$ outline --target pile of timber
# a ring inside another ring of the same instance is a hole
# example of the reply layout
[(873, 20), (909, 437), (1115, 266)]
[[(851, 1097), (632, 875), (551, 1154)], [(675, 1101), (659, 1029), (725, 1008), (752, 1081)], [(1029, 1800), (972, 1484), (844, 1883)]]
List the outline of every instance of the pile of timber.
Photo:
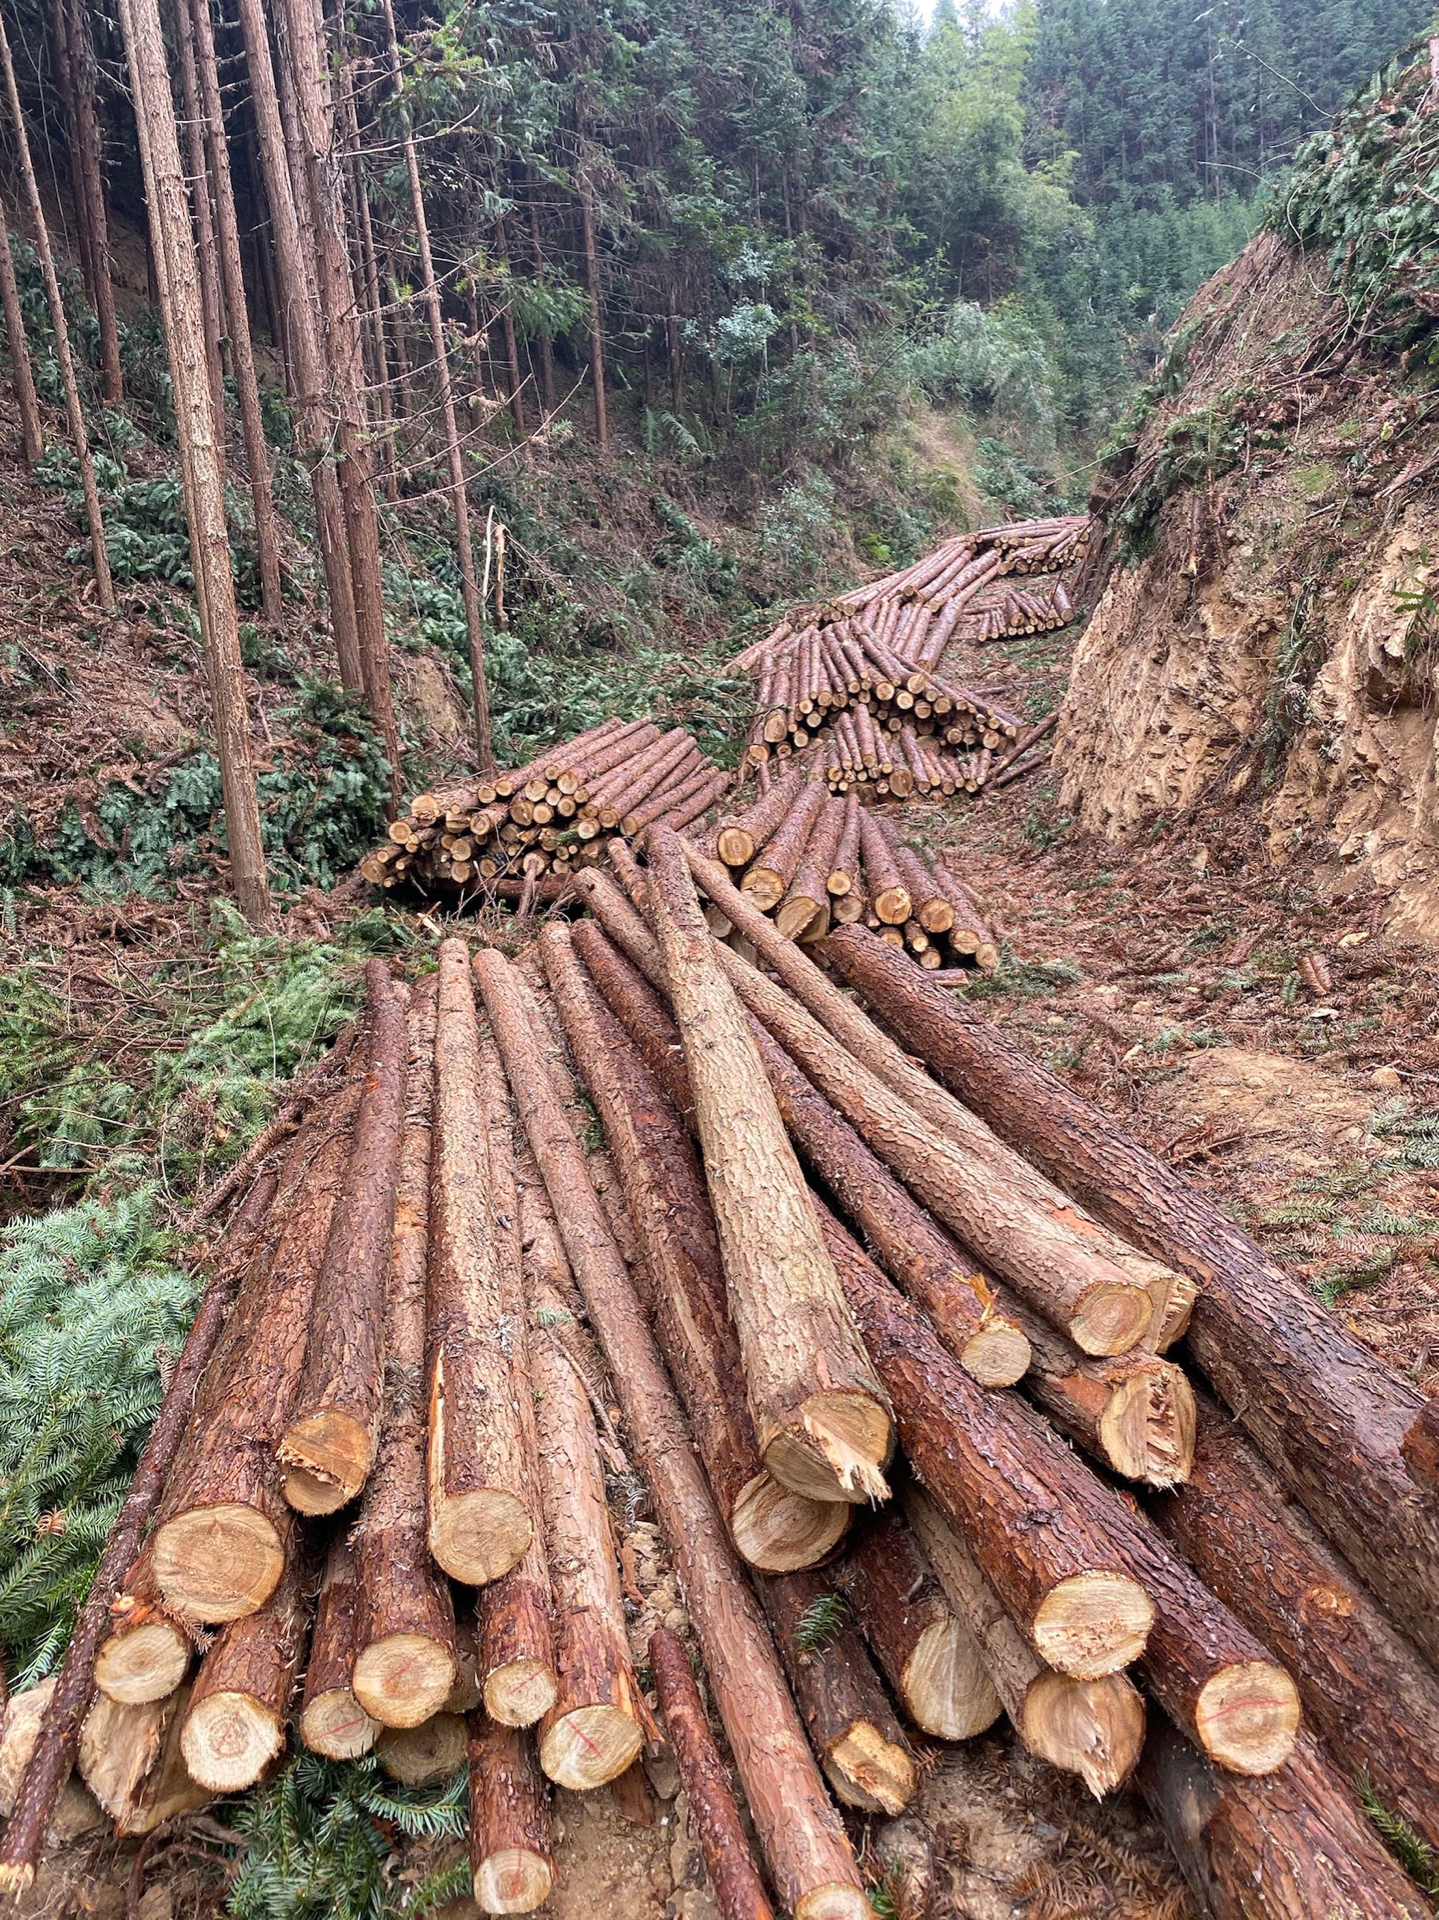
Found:
[[(773, 920), (785, 938), (809, 942), (822, 940), (832, 926), (863, 923), (888, 944), (906, 950), (927, 970), (950, 964), (991, 969), (999, 962), (999, 942), (972, 894), (945, 863), (906, 843), (893, 825), (874, 810), (862, 808), (856, 792), (837, 797), (823, 779), (798, 766), (771, 780), (748, 809), (724, 815), (701, 843), (705, 853), (735, 873), (742, 896)], [(723, 935), (729, 931), (726, 916), (712, 904), (707, 911), (712, 928)]]
[(389, 889), (404, 885), (466, 904), (480, 899), (518, 901), (526, 912), (535, 901), (562, 898), (575, 871), (601, 861), (609, 838), (634, 839), (657, 821), (681, 830), (709, 810), (728, 788), (731, 776), (708, 761), (683, 727), (663, 731), (651, 722), (609, 720), (520, 767), (473, 780), (461, 787), (416, 795), (390, 827), (387, 841), (363, 858), (360, 872), (374, 885)]
[[(336, 1757), (374, 1750), (405, 1779), (468, 1765), (474, 1896), (486, 1913), (532, 1911), (554, 1885), (550, 1783), (585, 1792), (624, 1773), (664, 1726), (724, 1919), (865, 1920), (870, 1910), (841, 1808), (894, 1814), (915, 1796), (930, 1743), (972, 1739), (1005, 1716), (1024, 1747), (1104, 1795), (1134, 1781), (1164, 1823), (1198, 1901), (1221, 1920), (1418, 1920), (1430, 1911), (1357, 1805), (1354, 1780), (1439, 1845), (1439, 1531), (1432, 1412), (1194, 1188), (986, 1022), (857, 925), (822, 943), (828, 973), (752, 905), (724, 864), (660, 828), (642, 871), (623, 842), (574, 881), (591, 915), (547, 924), (519, 961), (445, 940), (436, 974), (408, 989), (371, 963), (366, 1031), (284, 1141), (272, 1137), (215, 1255), (211, 1279), (56, 1683), (6, 1720), (29, 1752), (0, 1854), (0, 1887), (25, 1885), (73, 1762), (124, 1833), (259, 1778), (291, 1737)], [(645, 1482), (694, 1633), (631, 1644), (604, 1474), (620, 1448)], [(757, 1853), (739, 1816), (720, 1733), (748, 1805)], [(702, 900), (754, 951), (715, 938)]]

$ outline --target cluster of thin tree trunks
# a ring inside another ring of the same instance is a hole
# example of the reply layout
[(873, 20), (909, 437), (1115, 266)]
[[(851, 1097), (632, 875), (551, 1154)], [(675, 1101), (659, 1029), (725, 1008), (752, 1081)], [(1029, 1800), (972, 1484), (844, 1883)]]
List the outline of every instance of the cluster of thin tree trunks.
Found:
[[(1197, 1896), (1220, 1920), (1417, 1919), (1429, 1910), (1357, 1805), (1356, 1778), (1425, 1840), (1439, 1844), (1439, 1552), (1432, 1413), (1205, 1197), (967, 1006), (858, 924), (804, 950), (748, 901), (721, 860), (654, 825), (642, 868), (623, 839), (573, 880), (589, 915), (547, 925), (517, 959), (447, 939), (434, 974), (406, 984), (371, 962), (365, 1015), (218, 1192), (209, 1221), (234, 1204), (195, 1322), (56, 1683), (6, 1723), (30, 1750), (0, 1854), (0, 1884), (25, 1884), (73, 1763), (124, 1833), (262, 1777), (291, 1737), (336, 1757), (374, 1751), (406, 1780), (468, 1764), (475, 1896), (486, 1912), (530, 1911), (553, 1886), (550, 1783), (585, 1792), (620, 1776), (669, 1738), (723, 1913), (864, 1920), (867, 1896), (840, 1808), (897, 1813), (916, 1795), (931, 1743), (974, 1738), (1006, 1716), (1019, 1742), (1103, 1795), (1135, 1781), (1165, 1825)], [(642, 1478), (683, 1592), (692, 1638), (633, 1636), (605, 1474), (630, 1463)]]

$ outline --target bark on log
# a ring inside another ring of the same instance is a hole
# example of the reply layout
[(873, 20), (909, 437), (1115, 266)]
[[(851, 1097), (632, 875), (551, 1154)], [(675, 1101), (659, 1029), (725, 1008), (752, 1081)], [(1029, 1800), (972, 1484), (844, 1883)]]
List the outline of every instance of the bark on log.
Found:
[(966, 1621), (951, 1607), (912, 1530), (892, 1507), (860, 1529), (834, 1573), (896, 1697), (917, 1728), (936, 1737), (955, 1741), (971, 1738), (989, 1728), (1002, 1710), (977, 1641)]
[(757, 850), (773, 833), (796, 799), (805, 779), (803, 769), (795, 768), (774, 782), (767, 792), (741, 813), (722, 820), (707, 848), (730, 868), (742, 869), (748, 866)]
[(747, 1394), (764, 1464), (779, 1481), (810, 1498), (858, 1502), (885, 1497), (884, 1467), (893, 1446), (893, 1428), (885, 1397), (854, 1327), (807, 1201), (807, 1190), (739, 1003), (724, 978), (715, 956), (729, 951), (714, 945), (695, 898), (676, 836), (660, 828), (650, 834), (651, 892), (672, 1001), (686, 1051), (706, 1170), (744, 1368)]
[(194, 1781), (216, 1792), (235, 1791), (253, 1784), (283, 1747), (287, 1717), (304, 1642), (308, 1606), (303, 1558), (293, 1554), (277, 1587), (263, 1608), (226, 1625), (206, 1653), (193, 1687), (180, 1741), (186, 1765)]
[(1306, 1736), (1285, 1768), (1258, 1780), (1217, 1772), (1173, 1730), (1160, 1724), (1152, 1730), (1138, 1773), (1139, 1788), (1161, 1822), (1191, 1890), (1213, 1920), (1391, 1920), (1432, 1920), (1432, 1907), (1385, 1850), (1315, 1741)]
[(1402, 1450), (1405, 1461), (1416, 1480), (1439, 1490), (1439, 1398), (1430, 1398), (1422, 1408), (1405, 1435)]
[(366, 967), (367, 1018), (370, 1030), (366, 1071), (345, 1176), (313, 1294), (303, 1382), (279, 1447), (285, 1497), (299, 1512), (309, 1515), (331, 1513), (356, 1496), (371, 1473), (378, 1438), (383, 1398), (385, 1297), (390, 1267), (405, 1081), (407, 989), (393, 981), (384, 963), (373, 959)]
[(684, 1646), (672, 1629), (662, 1626), (654, 1630), (649, 1643), (650, 1665), (676, 1765), (695, 1824), (710, 1884), (722, 1920), (776, 1920), (749, 1847), (722, 1757), (715, 1742)]
[[(573, 1057), (594, 1099), (643, 1254), (636, 1271), (665, 1357), (685, 1403), (698, 1450), (738, 1551), (749, 1563), (766, 1571), (788, 1571), (815, 1564), (833, 1548), (848, 1522), (848, 1503), (812, 1501), (785, 1488), (764, 1468), (745, 1398), (738, 1341), (730, 1322), (719, 1242), (701, 1165), (682, 1122), (579, 962), (568, 930), (552, 924), (540, 935), (540, 949)], [(591, 924), (585, 931), (587, 951), (604, 938)]]
[(380, 1726), (357, 1701), (352, 1684), (359, 1605), (356, 1562), (349, 1543), (340, 1535), (329, 1548), (315, 1612), (298, 1724), (300, 1736), (306, 1747), (334, 1760), (353, 1759), (372, 1748)]
[[(1029, 1363), (1029, 1342), (996, 1303), (990, 1284), (799, 1071), (757, 1021), (751, 1027), (783, 1118), (801, 1153), (859, 1227), (893, 1277), (924, 1308), (967, 1371), (986, 1386), (1009, 1385), (1022, 1376)], [(629, 927), (630, 944), (650, 968), (649, 978), (591, 922), (579, 922), (572, 935), (607, 1003), (679, 1109), (693, 1123), (693, 1106), (679, 1033), (662, 992), (664, 977), (658, 951), (635, 915)], [(604, 876), (592, 876), (584, 895), (609, 924), (616, 904)]]
[(980, 1646), (990, 1680), (1025, 1748), (1055, 1766), (1078, 1775), (1097, 1798), (1120, 1787), (1132, 1772), (1144, 1743), (1146, 1718), (1143, 1700), (1126, 1675), (1118, 1672), (1087, 1680), (1060, 1674), (1040, 1661), (1013, 1623), (966, 1544), (931, 1499), (915, 1486), (904, 1493), (904, 1507), (947, 1597)]
[(1211, 1401), (1200, 1407), (1199, 1437), (1190, 1484), (1152, 1505), (1157, 1524), (1219, 1596), (1294, 1673), (1306, 1709), (1348, 1778), (1368, 1775), (1380, 1800), (1403, 1816), (1432, 1845), (1439, 1848), (1439, 1680), (1299, 1508), (1286, 1500), (1262, 1459)]
[(825, 1773), (841, 1800), (861, 1810), (898, 1815), (912, 1799), (919, 1780), (914, 1755), (893, 1713), (863, 1639), (850, 1617), (846, 1603), (823, 1575), (810, 1571), (758, 1579), (758, 1587), (797, 1702)]
[(1190, 1333), (1190, 1352), (1279, 1477), (1433, 1661), (1439, 1660), (1439, 1535), (1432, 1501), (1415, 1485), (1400, 1448), (1424, 1402), (1322, 1309), (1305, 1290), (1187, 1179), (1138, 1145), (1098, 1109), (979, 1016), (892, 961), (863, 936), (848, 931), (829, 940), (825, 951), (842, 979), (858, 989), (901, 1039), (1010, 1142), (1151, 1254), (1184, 1270), (1201, 1288)]
[(493, 1722), (477, 1710), (468, 1717), (470, 1852), (474, 1899), (484, 1913), (498, 1915), (532, 1912), (548, 1899), (554, 1880), (553, 1837), (546, 1780), (538, 1764), (531, 1734)]
[(785, 816), (745, 873), (742, 885), (745, 894), (757, 907), (768, 912), (779, 904), (798, 866), (814, 824), (828, 797), (826, 785), (822, 780), (808, 780), (798, 792)]
[(590, 1320), (602, 1344), (623, 1410), (635, 1462), (644, 1476), (679, 1573), (727, 1735), (781, 1901), (798, 1920), (867, 1920), (868, 1904), (854, 1859), (812, 1758), (762, 1620), (689, 1444), (682, 1415), (591, 1182), (583, 1155), (563, 1108), (557, 1072), (543, 1049), (535, 999), (516, 971), (494, 955), (482, 987), (523, 1122), (549, 1192), (562, 1201), (561, 1229)]
[(479, 1585), (516, 1566), (533, 1537), (532, 1493), (525, 1483), (518, 1400), (529, 1384), (515, 1378), (510, 1355), (512, 1343), (489, 1191), (485, 1129), (478, 1096), (478, 1035), (466, 947), (449, 939), (440, 947), (429, 1244), (429, 1376), (428, 1541), (432, 1555), (452, 1577)]
[(861, 819), (860, 840), (866, 887), (873, 910), (883, 924), (901, 926), (910, 918), (913, 904), (885, 833), (873, 816), (866, 812)]
[(405, 1103), (398, 1145), (398, 1163), (388, 1259), (383, 1426), (379, 1452), (353, 1535), (359, 1598), (354, 1624), (352, 1689), (361, 1711), (382, 1725), (416, 1726), (444, 1707), (456, 1675), (454, 1607), (448, 1587), (431, 1561), (426, 1542), (424, 1365), (426, 1330), (426, 1276), (437, 1003), (432, 982), (415, 991), (406, 1023)]

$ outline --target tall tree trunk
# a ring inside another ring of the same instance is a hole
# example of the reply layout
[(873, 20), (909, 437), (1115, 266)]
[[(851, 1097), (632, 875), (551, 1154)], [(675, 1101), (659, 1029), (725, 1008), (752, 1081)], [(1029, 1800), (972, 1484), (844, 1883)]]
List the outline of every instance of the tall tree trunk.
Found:
[(344, 512), (334, 465), (328, 450), (331, 436), (324, 403), (326, 382), (318, 332), (317, 302), (309, 274), (282, 124), (264, 0), (239, 0), (238, 12), (245, 43), (266, 196), (269, 205), (280, 283), (280, 301), (303, 458), (310, 470), (320, 544), (330, 603), (330, 616), (342, 683), (350, 691), (361, 692), (363, 684)]
[[(230, 353), (239, 404), (250, 486), (262, 595), (262, 611), (267, 623), (279, 622), (283, 598), (270, 469), (252, 344), (228, 146), (225, 135), (209, 0), (176, 0), (182, 24), (188, 20), (193, 35), (198, 89), (214, 203), (219, 263), (229, 330)], [(268, 260), (268, 248), (261, 242), (262, 257)]]
[[(552, 340), (548, 327), (541, 325), (536, 336), (539, 359), (540, 389), (543, 415), (546, 420), (556, 411), (556, 398)], [(527, 199), (533, 276), (537, 284), (543, 281), (544, 261), (538, 206), (533, 194), (537, 183), (531, 174)]]
[(577, 184), (580, 206), (590, 333), (590, 359), (594, 406), (594, 429), (596, 442), (602, 453), (608, 450), (609, 438), (606, 396), (604, 349), (597, 255), (594, 229), (592, 184), (588, 170), (582, 167)]
[(217, 428), (217, 444), (223, 474), (224, 462), (224, 393), (222, 340), (225, 330), (224, 306), (221, 295), (216, 225), (213, 211), (197, 72), (194, 28), (188, 0), (175, 0), (174, 8), (184, 122), (184, 158), (188, 170), (196, 239), (201, 305), (206, 361)]
[(214, 718), (233, 885), (240, 909), (252, 927), (269, 923), (270, 901), (248, 729), (248, 716), (218, 444), (218, 424), (207, 379), (196, 260), (157, 0), (125, 0), (121, 8), (162, 297), (162, 313), (173, 390), (193, 568)]
[(66, 315), (24, 121), (8, 37), (0, 19), (0, 57), (23, 188), (35, 235), (35, 242), (49, 306), (70, 431), (80, 470), (98, 599), (103, 611), (114, 611), (115, 602), (93, 462), (81, 404)]
[(0, 220), (3, 224), (0, 239), (0, 300), (3, 304), (14, 391), (21, 424), (22, 444), (27, 467), (33, 467), (43, 451), (44, 441), (31, 362), (11, 250), (8, 211), (0, 203)]
[[(460, 574), (474, 690), (475, 745), (481, 772), (490, 772), (494, 767), (484, 649), (484, 626), (471, 541), (466, 479), (455, 411), (440, 296), (434, 270), (417, 155), (413, 139), (407, 129), (404, 144), (412, 214), (420, 261), (422, 286), (434, 353), (449, 476), (449, 489), (456, 528)], [(391, 75), (397, 95), (402, 89), (402, 68), (391, 0), (383, 0)]]
[(88, 289), (97, 320), (100, 344), (103, 397), (107, 405), (119, 405), (123, 399), (123, 383), (111, 269), (99, 126), (96, 111), (96, 66), (83, 7), (75, 0), (56, 0), (56, 24), (67, 40), (65, 63), (73, 90), (73, 100), (67, 103), (73, 140), (72, 169), (88, 242)]
[(370, 357), (370, 376), (379, 406), (383, 431), (380, 456), (381, 472), (387, 500), (398, 501), (393, 402), (373, 225), (361, 155), (352, 73), (348, 64), (343, 71), (343, 101), (346, 118), (346, 137), (351, 148), (350, 190), (361, 247), (361, 271), (363, 276), (365, 337)]
[(318, 19), (310, 0), (283, 0), (282, 14), (293, 68), (303, 166), (300, 191), (308, 195), (313, 223), (322, 326), (332, 384), (339, 454), (339, 482), (344, 504), (357, 637), (365, 695), (383, 739), (390, 764), (391, 801), (398, 805), (402, 780), (400, 747), (385, 633), (378, 518), (373, 488), (359, 327), (349, 270), (341, 163), (336, 151), (334, 105)]
[[(509, 377), (509, 406), (516, 431), (523, 443), (528, 432), (523, 390), (523, 383), (511, 297), (509, 291), (509, 250), (505, 223), (502, 218), (496, 225), (497, 249), (506, 273), (506, 295), (500, 316)], [(521, 455), (528, 460), (527, 447)]]

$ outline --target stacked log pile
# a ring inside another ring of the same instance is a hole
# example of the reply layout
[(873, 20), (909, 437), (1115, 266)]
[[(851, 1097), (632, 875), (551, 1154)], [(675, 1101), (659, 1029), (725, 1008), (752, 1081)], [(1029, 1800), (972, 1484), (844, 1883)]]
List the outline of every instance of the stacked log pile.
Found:
[(955, 537), (910, 567), (848, 592), (825, 607), (794, 613), (733, 662), (756, 677), (758, 710), (747, 743), (748, 760), (757, 765), (814, 747), (816, 762), (836, 793), (858, 787), (879, 798), (916, 791), (975, 792), (1009, 771), (1037, 735), (1021, 741), (1022, 725), (984, 690), (954, 686), (940, 670), (952, 641), (986, 641), (1062, 628), (1075, 616), (1064, 574), (1083, 558), (1090, 522), (1081, 515), (1002, 525)]
[[(533, 1911), (556, 1881), (548, 1796), (617, 1780), (659, 1733), (636, 1666), (647, 1664), (722, 1914), (865, 1920), (865, 1889), (841, 1811), (897, 1813), (916, 1795), (929, 1742), (973, 1739), (1006, 1715), (1019, 1742), (1103, 1795), (1134, 1780), (1169, 1829), (1185, 1874), (1219, 1920), (1418, 1920), (1428, 1909), (1354, 1802), (1358, 1775), (1425, 1838), (1439, 1843), (1439, 1499), (1422, 1465), (1423, 1405), (1191, 1187), (862, 926), (838, 929), (819, 948), (855, 999), (734, 885), (724, 861), (655, 828), (643, 871), (622, 839), (574, 881), (592, 917), (549, 923), (517, 962), (445, 940), (437, 975), (408, 989), (372, 962), (363, 1041), (252, 1177), (54, 1690), (19, 1716), (30, 1752), (0, 1856), (0, 1884), (24, 1885), (73, 1762), (123, 1833), (261, 1777), (290, 1737), (339, 1758), (371, 1750), (403, 1779), (468, 1765), (474, 1897), (486, 1913)], [(631, 1646), (604, 1470), (620, 1446), (645, 1482), (693, 1627), (692, 1651), (665, 1629)], [(753, 1852), (717, 1738), (722, 1733), (753, 1822)], [(701, 903), (741, 939), (716, 939)]]
[(440, 792), (419, 793), (389, 828), (388, 840), (361, 861), (361, 873), (374, 885), (390, 890), (402, 884), (464, 903), (490, 898), (531, 904), (563, 897), (574, 871), (599, 862), (611, 837), (633, 840), (655, 821), (682, 829), (708, 811), (730, 786), (730, 776), (705, 758), (684, 728), (663, 731), (651, 722), (609, 720), (525, 765)]

